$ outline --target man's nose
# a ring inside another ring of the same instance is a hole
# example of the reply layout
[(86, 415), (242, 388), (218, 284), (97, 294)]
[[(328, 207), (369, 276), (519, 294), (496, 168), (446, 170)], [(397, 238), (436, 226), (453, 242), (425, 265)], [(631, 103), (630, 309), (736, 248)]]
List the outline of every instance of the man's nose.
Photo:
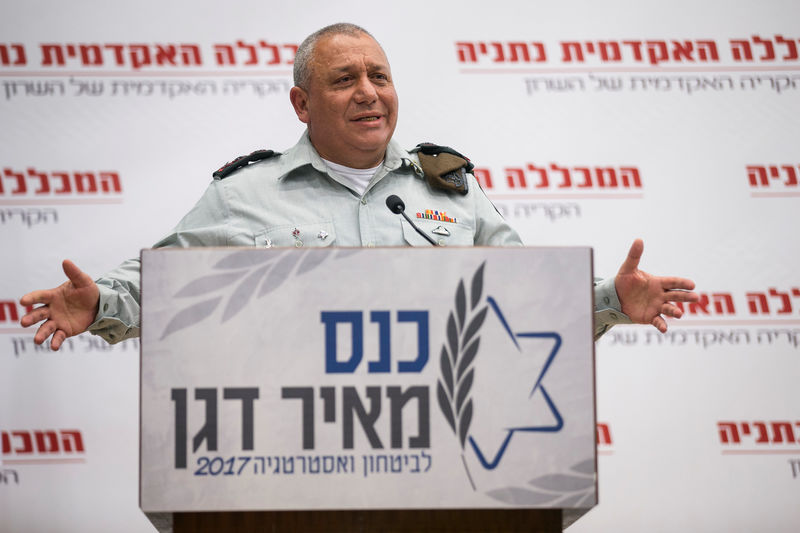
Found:
[(360, 77), (356, 89), (354, 96), (356, 102), (360, 104), (370, 104), (377, 100), (377, 92), (372, 82), (367, 75)]

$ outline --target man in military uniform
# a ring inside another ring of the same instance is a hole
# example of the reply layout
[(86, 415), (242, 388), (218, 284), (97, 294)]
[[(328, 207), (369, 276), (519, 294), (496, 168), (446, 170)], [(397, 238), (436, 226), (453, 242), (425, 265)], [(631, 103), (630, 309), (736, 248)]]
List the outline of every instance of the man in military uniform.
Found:
[[(492, 206), (470, 172), (472, 165), (455, 151), (423, 144), (409, 153), (391, 139), (397, 122), (398, 101), (387, 58), (377, 41), (363, 29), (349, 24), (337, 24), (315, 32), (302, 43), (296, 55), (290, 100), (299, 120), (308, 126), (299, 142), (282, 154), (262, 150), (235, 160), (214, 173), (214, 180), (199, 201), (170, 234), (155, 246), (431, 246), (412, 226), (386, 207), (387, 197), (399, 195), (423, 232), (440, 245), (522, 246), (520, 238)], [(20, 319), (24, 327), (43, 321), (34, 338), (38, 344), (52, 336), (51, 348), (56, 351), (67, 337), (89, 331), (113, 343), (139, 334), (139, 260), (130, 260), (95, 282), (68, 260), (62, 264), (68, 281), (56, 288), (31, 292), (21, 299), (22, 305), (42, 304)], [(673, 277), (656, 277), (637, 269), (643, 246), (637, 239), (616, 277), (595, 284), (595, 337), (616, 323), (649, 323), (666, 332), (665, 316), (681, 317), (676, 302), (697, 300), (692, 281)]]

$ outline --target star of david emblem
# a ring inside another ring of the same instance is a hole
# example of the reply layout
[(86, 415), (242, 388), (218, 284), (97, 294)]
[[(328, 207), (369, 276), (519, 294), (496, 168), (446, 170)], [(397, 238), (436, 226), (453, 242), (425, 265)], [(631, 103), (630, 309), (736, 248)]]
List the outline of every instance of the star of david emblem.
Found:
[[(482, 447), (474, 435), (470, 434), (467, 440), (484, 468), (491, 470), (497, 467), (516, 433), (523, 432), (556, 432), (562, 429), (564, 422), (560, 413), (544, 384), (545, 377), (559, 351), (562, 341), (561, 336), (555, 332), (533, 331), (515, 331), (495, 299), (489, 295), (487, 299), (490, 314), (496, 318), (507, 343), (493, 343), (489, 350), (497, 366), (513, 368), (509, 372), (520, 372), (509, 358), (517, 357), (527, 359), (529, 363), (524, 371), (531, 382), (530, 389), (523, 391), (524, 395), (515, 395), (506, 391), (499, 391), (500, 395), (509, 396), (510, 402), (504, 406), (506, 411), (513, 411), (514, 414), (500, 412), (493, 416), (508, 424), (499, 430), (505, 432), (500, 443), (485, 443)], [(534, 400), (539, 397), (539, 405), (535, 405)], [(537, 412), (544, 409), (545, 413)]]
[[(493, 470), (499, 465), (515, 434), (522, 432), (556, 432), (562, 429), (565, 422), (544, 384), (545, 378), (562, 344), (561, 336), (557, 332), (543, 331), (516, 331), (509, 317), (505, 316), (498, 303), (492, 296), (482, 299), (484, 263), (476, 271), (468, 291), (462, 279), (456, 292), (455, 307), (448, 319), (446, 340), (442, 347), (440, 359), (441, 378), (438, 383), (437, 398), (441, 410), (460, 442), (462, 449), (470, 446), (483, 468)], [(480, 400), (483, 418), (478, 428), (473, 428), (473, 395)], [(479, 384), (476, 375), (476, 367), (495, 375)], [(529, 385), (519, 386), (521, 376), (528, 380)], [(481, 346), (481, 363), (476, 365), (476, 357)]]

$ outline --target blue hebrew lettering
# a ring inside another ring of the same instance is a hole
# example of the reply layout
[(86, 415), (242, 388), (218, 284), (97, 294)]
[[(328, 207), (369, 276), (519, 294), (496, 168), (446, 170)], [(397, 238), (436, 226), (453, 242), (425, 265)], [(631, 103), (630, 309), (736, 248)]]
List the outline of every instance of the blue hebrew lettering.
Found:
[[(363, 313), (359, 311), (321, 311), (321, 320), (325, 325), (325, 351), (326, 373), (353, 373), (362, 360), (363, 354)], [(337, 326), (341, 324), (351, 323), (351, 356), (345, 361), (340, 361), (337, 356)]]
[(398, 372), (421, 372), (427, 363), (429, 356), (429, 328), (428, 311), (398, 311), (397, 322), (416, 322), (418, 331), (417, 358), (412, 361), (404, 361), (398, 362)]
[(371, 322), (378, 323), (379, 331), (379, 360), (376, 362), (368, 362), (368, 373), (389, 373), (391, 370), (390, 354), (391, 348), (390, 325), (390, 311), (371, 311), (370, 316)]

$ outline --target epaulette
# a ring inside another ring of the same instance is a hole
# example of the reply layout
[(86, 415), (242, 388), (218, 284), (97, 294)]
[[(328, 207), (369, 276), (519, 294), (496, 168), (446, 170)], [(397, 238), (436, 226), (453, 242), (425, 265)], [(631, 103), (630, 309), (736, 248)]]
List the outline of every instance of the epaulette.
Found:
[(232, 161), (225, 164), (212, 174), (215, 179), (223, 179), (225, 178), (237, 170), (251, 163), (277, 156), (281, 154), (272, 150), (257, 150), (247, 155), (238, 157)]
[(454, 191), (467, 195), (468, 189), (467, 172), (471, 172), (474, 166), (466, 157), (449, 147), (437, 145), (430, 143), (420, 143), (410, 152), (417, 153), (427, 182), (431, 187), (447, 191)]

